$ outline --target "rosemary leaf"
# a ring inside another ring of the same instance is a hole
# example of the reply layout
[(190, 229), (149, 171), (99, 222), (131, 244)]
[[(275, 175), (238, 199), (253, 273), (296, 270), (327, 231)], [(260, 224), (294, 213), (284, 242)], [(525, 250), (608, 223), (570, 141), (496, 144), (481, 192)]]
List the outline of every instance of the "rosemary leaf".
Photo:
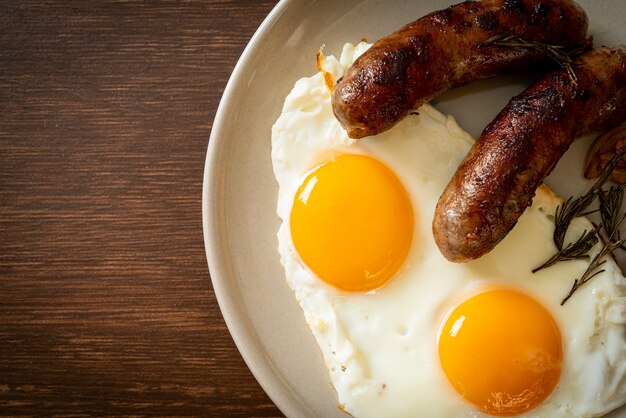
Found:
[[(622, 204), (624, 192), (623, 193), (624, 185), (619, 186), (611, 186), (608, 191), (600, 191), (598, 195), (600, 206), (600, 211), (602, 222), (605, 227), (605, 229), (609, 234), (616, 229), (616, 223), (618, 222)], [(619, 231), (617, 231), (618, 235)]]
[(598, 243), (597, 228), (587, 231), (585, 229), (577, 241), (570, 243), (563, 249), (558, 252), (540, 266), (532, 270), (532, 274), (536, 272), (553, 265), (560, 261), (563, 261), (579, 259), (589, 259), (590, 257), (588, 253), (594, 245)]
[(623, 150), (612, 158), (607, 164), (601, 174), (593, 185), (588, 193), (594, 193), (601, 189), (603, 185), (607, 182), (611, 174), (616, 167), (619, 162), (626, 154), (626, 150)]
[(577, 85), (577, 78), (573, 66), (573, 58), (584, 50), (584, 47), (570, 50), (563, 46), (559, 45), (552, 45), (529, 40), (515, 36), (501, 34), (493, 37), (483, 42), (483, 45), (495, 45), (516, 48), (524, 48), (542, 54), (555, 62), (566, 71), (573, 84)]
[[(584, 283), (581, 278), (581, 280), (575, 279), (574, 283), (568, 294), (566, 296), (561, 302), (561, 305), (563, 305), (569, 300), (576, 290), (585, 283), (589, 280), (605, 271), (604, 269), (601, 270), (593, 272), (594, 273), (589, 276), (585, 277)], [(600, 265), (604, 263), (604, 260), (603, 262), (598, 264)]]
[(604, 259), (604, 256), (618, 248), (625, 242), (621, 240), (617, 241), (613, 240), (621, 223), (626, 217), (626, 212), (616, 220), (612, 220), (614, 223), (614, 228), (610, 233), (606, 242), (599, 252), (595, 255), (580, 279), (575, 280), (571, 289), (567, 296), (562, 300), (561, 305), (563, 305), (572, 296), (574, 292), (594, 277), (604, 271), (604, 269), (598, 271), (597, 269), (603, 265), (608, 260)]
[(581, 216), (584, 212), (595, 199), (595, 193), (588, 193), (574, 200), (570, 197), (567, 201), (557, 207), (555, 214), (555, 230), (553, 234), (553, 240), (556, 246), (559, 251), (563, 250), (565, 236), (571, 222), (576, 217)]

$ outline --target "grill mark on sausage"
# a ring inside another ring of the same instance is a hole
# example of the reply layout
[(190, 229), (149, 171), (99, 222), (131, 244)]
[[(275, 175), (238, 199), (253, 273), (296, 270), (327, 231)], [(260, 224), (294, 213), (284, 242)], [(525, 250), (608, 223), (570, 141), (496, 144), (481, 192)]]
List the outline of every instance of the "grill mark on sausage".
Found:
[(433, 234), (442, 254), (451, 261), (462, 262), (480, 257), (495, 247), (514, 226), (523, 212), (530, 204), (537, 188), (576, 138), (598, 130), (605, 130), (626, 120), (626, 46), (594, 49), (578, 57), (574, 63), (575, 84), (564, 69), (555, 70), (512, 99), (491, 124), (487, 126), (459, 167), (438, 202), (433, 221)]
[(332, 95), (333, 111), (350, 136), (356, 138), (377, 134), (390, 128), (415, 108), (450, 88), (459, 87), (472, 81), (494, 76), (545, 60), (544, 56), (527, 49), (504, 47), (492, 44), (484, 46), (484, 41), (501, 34), (517, 36), (529, 40), (576, 49), (590, 45), (590, 39), (586, 39), (587, 16), (577, 4), (570, 0), (485, 0), (476, 2), (466, 2), (429, 14), (378, 41), (355, 62), (337, 82)]

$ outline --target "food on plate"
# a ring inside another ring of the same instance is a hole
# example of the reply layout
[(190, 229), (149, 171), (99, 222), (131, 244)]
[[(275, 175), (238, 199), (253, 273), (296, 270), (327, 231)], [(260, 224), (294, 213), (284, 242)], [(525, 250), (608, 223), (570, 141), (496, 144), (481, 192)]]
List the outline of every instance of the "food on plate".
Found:
[[(431, 222), (439, 195), (474, 141), (452, 119), (426, 104), (381, 135), (356, 141), (350, 138), (333, 115), (330, 92), (321, 73), (298, 80), (284, 102), (282, 112), (272, 129), (272, 163), (278, 186), (277, 214), (282, 221), (278, 234), (280, 259), (289, 285), (320, 348), (341, 409), (356, 417), (479, 417), (524, 414), (531, 417), (567, 417), (598, 416), (621, 406), (626, 400), (626, 281), (612, 259), (605, 262), (604, 271), (575, 293), (565, 306), (560, 305), (564, 293), (571, 285), (571, 279), (583, 273), (589, 260), (560, 263), (534, 274), (530, 271), (554, 253), (552, 213), (561, 200), (545, 186), (540, 186), (533, 201), (509, 235), (495, 249), (478, 260), (452, 264), (441, 255), (432, 236)], [(328, 56), (320, 65), (329, 76), (336, 80), (368, 44), (345, 45), (339, 60)], [(581, 216), (573, 220), (568, 235), (568, 240), (593, 226)]]
[[(605, 256), (614, 256), (614, 251), (625, 246), (626, 240), (621, 238), (620, 229), (622, 223), (626, 217), (626, 213), (621, 212), (624, 193), (623, 187), (611, 186), (607, 189), (603, 187), (626, 152), (622, 151), (609, 160), (596, 182), (591, 186), (587, 192), (575, 198), (571, 196), (555, 210), (554, 217), (555, 227), (552, 238), (558, 251), (541, 265), (533, 269), (533, 273), (549, 267), (559, 262), (580, 259), (590, 259), (588, 266), (581, 276), (574, 279), (570, 290), (560, 304), (566, 303), (576, 291), (596, 276), (605, 262)], [(597, 210), (600, 215), (598, 224), (592, 229), (586, 231), (573, 241), (566, 243), (565, 238), (573, 219), (590, 212), (590, 207), (596, 200), (598, 201)], [(601, 249), (592, 256), (590, 252), (600, 240), (602, 242)]]
[[(626, 125), (621, 125), (606, 132), (598, 137), (594, 142), (590, 148), (586, 160), (584, 174), (586, 178), (597, 178), (605, 168), (608, 163), (613, 157), (626, 150)], [(611, 173), (611, 180), (619, 184), (626, 183), (626, 161), (622, 160)]]
[(513, 227), (524, 210), (531, 204), (535, 191), (575, 139), (597, 130), (604, 130), (626, 120), (626, 46), (598, 48), (585, 53), (576, 58), (572, 66), (576, 79), (564, 68), (550, 72), (519, 95), (513, 98), (481, 135), (456, 171), (439, 200), (433, 221), (433, 235), (442, 253), (449, 261), (462, 262), (478, 258), (493, 249)]
[(587, 17), (584, 11), (572, 0), (484, 0), (475, 2), (468, 1), (425, 16), (378, 41), (350, 67), (336, 85), (332, 99), (334, 113), (352, 138), (360, 138), (380, 133), (392, 127), (412, 110), (448, 89), (464, 85), (472, 81), (502, 74), (546, 59), (545, 55), (533, 49), (502, 46), (487, 41), (501, 35), (515, 36), (528, 41), (561, 46), (566, 50), (585, 48), (592, 43), (586, 37)]

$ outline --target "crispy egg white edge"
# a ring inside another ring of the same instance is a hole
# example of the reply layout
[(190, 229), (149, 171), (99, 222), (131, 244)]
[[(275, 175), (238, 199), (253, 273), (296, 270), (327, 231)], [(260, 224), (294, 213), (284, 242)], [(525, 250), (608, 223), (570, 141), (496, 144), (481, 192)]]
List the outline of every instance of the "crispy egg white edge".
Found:
[[(576, 304), (569, 302), (560, 310), (555, 308), (555, 300), (549, 301), (539, 298), (544, 305), (548, 305), (561, 329), (564, 342), (564, 368), (561, 380), (572, 379), (589, 389), (579, 394), (581, 403), (601, 405), (597, 410), (579, 411), (576, 405), (561, 405), (562, 412), (572, 415), (585, 416), (598, 416), (616, 408), (623, 403), (626, 395), (626, 363), (623, 356), (626, 351), (625, 333), (626, 325), (626, 281), (613, 260), (607, 260), (605, 272), (576, 292), (572, 299), (585, 299), (583, 312), (571, 312)], [(332, 305), (330, 295), (338, 291), (324, 284), (313, 284), (314, 279), (306, 267), (301, 265), (289, 239), (281, 239), (282, 236), (290, 236), (288, 229), (289, 211), (279, 208), (279, 215), (283, 221), (279, 233), (279, 247), (282, 265), (293, 274), (288, 274), (288, 282), (303, 309), (308, 324), (321, 348), (332, 381), (342, 381), (349, 385), (356, 385), (368, 374), (359, 367), (347, 367), (358, 357), (358, 348), (352, 344)], [(545, 228), (554, 229), (551, 215), (561, 199), (545, 185), (538, 189), (532, 205), (522, 217), (527, 217), (537, 211), (545, 221)], [(295, 111), (306, 111), (309, 104), (306, 99), (310, 94), (329, 95), (322, 76), (317, 73), (319, 92), (304, 91), (306, 83), (298, 81), (284, 103), (283, 115)], [(299, 183), (290, 184), (290, 177), (296, 174), (301, 180), (306, 173), (294, 173), (295, 167), (289, 167), (289, 161), (282, 160), (272, 147), (272, 156), (277, 182), (281, 185), (279, 193), (293, 197)], [(354, 47), (347, 43), (339, 61), (332, 57), (322, 60), (322, 68), (337, 79), (354, 59), (367, 48), (366, 43)], [(418, 110), (444, 123), (453, 135), (470, 138), (455, 122), (453, 118), (444, 116), (428, 105)], [(349, 147), (353, 142), (333, 119), (326, 128), (337, 139), (337, 148)], [(592, 325), (579, 332), (569, 332), (565, 318), (574, 318), (583, 324), (590, 314), (597, 318)], [(510, 239), (506, 238), (491, 254), (473, 263), (479, 270), (497, 257), (498, 253), (505, 250)], [(578, 218), (568, 233), (571, 240), (581, 231), (593, 227), (587, 219)], [(273, 129), (297, 130), (297, 126), (288, 126), (293, 122), (281, 115)], [(558, 265), (538, 273), (534, 279), (548, 281), (555, 271), (564, 267)], [(568, 348), (573, 345), (594, 358), (591, 362), (588, 357), (578, 358), (570, 355)], [(309, 168), (315, 167), (324, 158), (312, 152)], [(564, 295), (570, 288), (559, 282), (557, 295)], [(560, 382), (550, 398), (558, 398), (562, 386)], [(585, 262), (576, 261), (577, 268), (581, 273), (586, 266)], [(530, 412), (538, 416), (545, 412), (541, 406)], [(598, 364), (603, 365), (603, 373), (592, 373)], [(510, 235), (520, 234), (520, 228), (515, 228)], [(549, 239), (547, 245), (554, 247)]]

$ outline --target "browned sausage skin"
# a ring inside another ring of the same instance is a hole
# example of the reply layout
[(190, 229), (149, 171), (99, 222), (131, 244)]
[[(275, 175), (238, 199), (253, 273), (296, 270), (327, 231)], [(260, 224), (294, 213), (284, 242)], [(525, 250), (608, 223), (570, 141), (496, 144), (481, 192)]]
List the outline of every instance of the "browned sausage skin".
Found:
[(603, 130), (626, 120), (626, 46), (593, 49), (578, 57), (573, 66), (576, 77), (575, 84), (565, 70), (553, 71), (511, 100), (490, 125), (483, 132), (457, 170), (438, 202), (433, 222), (433, 234), (442, 254), (451, 261), (462, 262), (475, 259), (490, 251), (513, 227), (523, 212), (530, 204), (537, 188), (576, 138), (597, 130)]
[(469, 1), (427, 15), (378, 41), (353, 64), (335, 86), (332, 97), (333, 110), (338, 120), (353, 139), (377, 134), (391, 128), (411, 110), (450, 88), (461, 86), (475, 80), (495, 76), (545, 59), (545, 57), (527, 49), (501, 47), (493, 44), (485, 45), (485, 41), (497, 35), (514, 35), (525, 39), (574, 49), (590, 45), (590, 40), (586, 39), (587, 17), (584, 11), (572, 0), (485, 0), (475, 2)]

